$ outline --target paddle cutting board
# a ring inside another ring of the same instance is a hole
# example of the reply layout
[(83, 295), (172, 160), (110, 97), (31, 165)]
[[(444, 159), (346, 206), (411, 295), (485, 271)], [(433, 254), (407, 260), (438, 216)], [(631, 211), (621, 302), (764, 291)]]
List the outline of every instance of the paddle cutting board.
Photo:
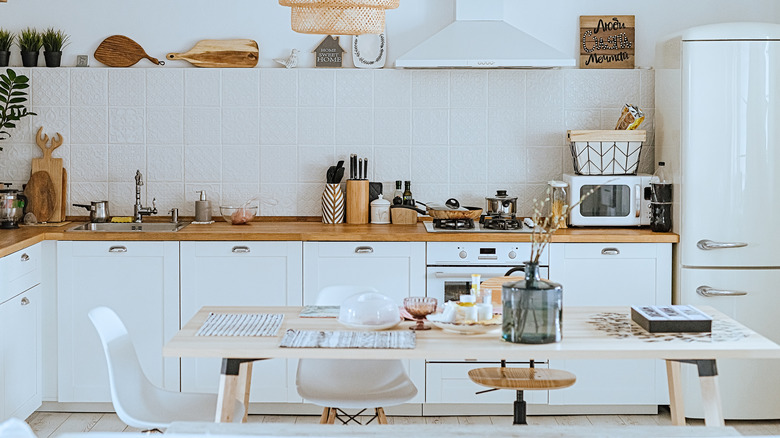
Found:
[(140, 45), (128, 37), (121, 35), (115, 35), (107, 38), (99, 45), (94, 54), (96, 60), (110, 67), (130, 67), (145, 58), (155, 64), (161, 65), (162, 63), (157, 59), (148, 55)]
[(48, 144), (49, 137), (42, 134), (42, 126), (36, 134), (36, 143), (43, 153), (42, 157), (32, 159), (32, 174), (41, 171), (47, 172), (54, 188), (55, 198), (54, 210), (48, 221), (56, 222), (60, 222), (65, 219), (61, 212), (62, 206), (63, 158), (52, 158), (52, 152), (63, 143), (63, 137), (58, 133), (52, 138), (50, 147)]
[(166, 57), (169, 60), (185, 60), (197, 67), (224, 68), (251, 68), (256, 66), (259, 58), (259, 51), (257, 42), (250, 39), (230, 39), (228, 40), (202, 40), (195, 44), (192, 49), (184, 53), (168, 53)]
[(35, 215), (38, 222), (48, 222), (53, 215), (56, 203), (56, 199), (55, 188), (50, 176), (46, 171), (37, 171), (32, 174), (26, 186), (24, 192), (28, 200), (27, 212), (31, 212)]

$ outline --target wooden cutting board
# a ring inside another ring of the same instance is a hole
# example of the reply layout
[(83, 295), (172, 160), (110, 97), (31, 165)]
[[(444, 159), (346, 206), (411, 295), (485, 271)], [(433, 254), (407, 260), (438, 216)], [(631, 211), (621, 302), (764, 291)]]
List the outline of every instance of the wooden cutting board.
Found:
[(121, 35), (115, 35), (107, 38), (99, 45), (94, 54), (96, 60), (110, 67), (130, 67), (145, 58), (155, 64), (160, 65), (164, 63), (155, 58), (148, 55), (140, 45), (128, 37)]
[(35, 215), (38, 222), (48, 222), (52, 216), (55, 210), (56, 200), (55, 188), (50, 176), (46, 171), (37, 171), (32, 174), (26, 186), (24, 192), (28, 200), (27, 212), (31, 212)]
[(32, 158), (32, 174), (43, 171), (47, 173), (54, 188), (55, 199), (54, 210), (48, 220), (54, 222), (61, 222), (65, 218), (62, 214), (62, 200), (63, 162), (62, 158), (52, 158), (52, 152), (63, 143), (63, 137), (58, 133), (51, 141), (51, 145), (48, 146), (49, 137), (41, 132), (44, 128), (40, 127), (36, 135), (36, 143), (43, 153), (42, 158)]
[(60, 210), (61, 220), (64, 221), (66, 217), (68, 201), (67, 203), (67, 172), (64, 167), (62, 170), (62, 180), (61, 193), (62, 191), (61, 200), (61, 208)]
[(259, 51), (257, 42), (250, 39), (230, 39), (228, 40), (202, 40), (195, 44), (192, 49), (184, 53), (168, 53), (166, 57), (169, 60), (185, 60), (198, 67), (225, 68), (251, 68), (256, 66), (259, 58)]

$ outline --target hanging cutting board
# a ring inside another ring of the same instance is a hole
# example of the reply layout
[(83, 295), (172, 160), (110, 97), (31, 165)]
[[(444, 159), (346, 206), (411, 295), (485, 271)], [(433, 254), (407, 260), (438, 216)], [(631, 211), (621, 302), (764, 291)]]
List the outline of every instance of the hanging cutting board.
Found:
[(128, 37), (121, 35), (115, 35), (107, 38), (99, 45), (94, 54), (96, 60), (110, 67), (130, 67), (145, 58), (155, 64), (163, 65), (164, 63), (155, 58), (148, 55), (140, 45)]
[(28, 200), (27, 211), (34, 214), (38, 222), (45, 222), (49, 221), (55, 211), (56, 201), (55, 187), (49, 174), (45, 171), (38, 171), (33, 173), (25, 187), (24, 192)]
[(185, 60), (198, 67), (224, 68), (239, 67), (251, 68), (256, 66), (259, 58), (259, 51), (257, 42), (250, 39), (231, 39), (227, 40), (202, 40), (195, 44), (192, 49), (184, 53), (168, 53), (166, 57), (169, 60)]
[(43, 153), (42, 158), (32, 158), (32, 174), (41, 171), (47, 172), (54, 188), (55, 198), (54, 213), (49, 217), (49, 221), (56, 222), (61, 222), (65, 218), (61, 213), (62, 205), (63, 158), (52, 158), (52, 152), (63, 143), (63, 137), (58, 133), (52, 138), (50, 147), (48, 144), (49, 137), (41, 132), (44, 128), (40, 127), (36, 135), (36, 143)]

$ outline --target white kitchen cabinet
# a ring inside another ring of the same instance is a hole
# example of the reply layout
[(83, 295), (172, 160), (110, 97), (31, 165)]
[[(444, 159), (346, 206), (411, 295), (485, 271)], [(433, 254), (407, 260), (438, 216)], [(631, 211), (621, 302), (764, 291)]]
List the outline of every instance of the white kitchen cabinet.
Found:
[[(555, 243), (550, 246), (550, 279), (563, 285), (563, 306), (626, 306), (626, 313), (630, 305), (656, 305), (671, 304), (671, 243)], [(661, 361), (636, 360), (599, 361), (595, 360), (559, 360), (550, 362), (550, 367), (570, 371), (578, 377), (574, 386), (562, 390), (550, 391), (550, 404), (569, 405), (655, 405), (667, 402), (665, 373)]]
[(118, 314), (127, 327), (145, 374), (155, 385), (172, 390), (180, 390), (178, 358), (162, 358), (162, 347), (179, 329), (179, 242), (158, 242), (60, 241), (57, 246), (58, 288), (58, 402), (107, 402), (111, 401), (107, 367), (99, 338), (87, 315), (90, 310), (99, 306), (111, 307)]
[[(202, 306), (300, 306), (302, 302), (302, 242), (181, 242), (181, 324), (186, 324)], [(293, 360), (274, 359), (254, 362), (252, 379), (251, 402), (277, 402), (300, 401), (295, 388), (295, 366), (297, 362)], [(220, 360), (183, 358), (181, 362), (182, 391), (215, 393), (219, 385)]]

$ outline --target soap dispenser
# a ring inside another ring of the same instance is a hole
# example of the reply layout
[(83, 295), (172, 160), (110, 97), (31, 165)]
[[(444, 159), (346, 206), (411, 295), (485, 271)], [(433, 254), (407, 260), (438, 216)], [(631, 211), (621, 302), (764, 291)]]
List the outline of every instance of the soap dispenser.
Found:
[(207, 199), (205, 189), (200, 191), (196, 191), (196, 193), (200, 193), (200, 197), (195, 203), (195, 222), (209, 222), (212, 220), (211, 211), (211, 207), (210, 203)]

